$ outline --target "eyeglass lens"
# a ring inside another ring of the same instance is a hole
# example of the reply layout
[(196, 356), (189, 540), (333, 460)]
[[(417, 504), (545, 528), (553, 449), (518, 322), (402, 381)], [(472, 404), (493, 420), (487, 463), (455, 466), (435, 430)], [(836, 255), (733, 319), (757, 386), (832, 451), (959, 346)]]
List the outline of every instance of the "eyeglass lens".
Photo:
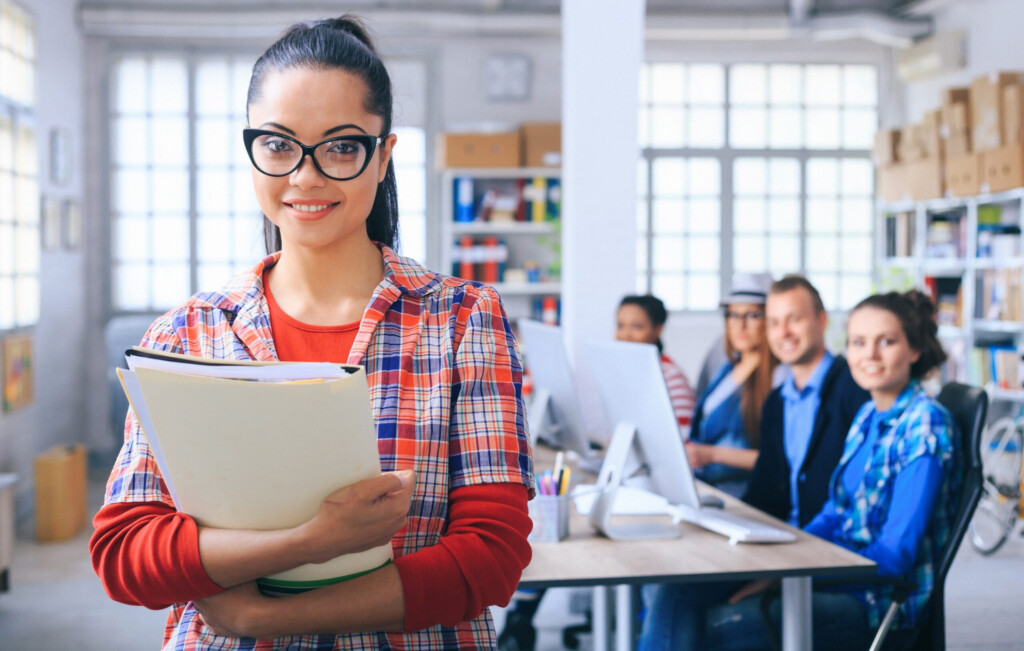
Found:
[[(364, 167), (368, 158), (368, 150), (362, 142), (354, 139), (338, 139), (318, 144), (313, 154), (323, 173), (329, 176), (339, 178), (349, 178), (358, 175)], [(251, 148), (253, 161), (260, 170), (267, 174), (278, 175), (288, 174), (296, 168), (303, 155), (302, 150), (298, 144), (285, 138), (267, 134), (261, 134), (254, 139)]]

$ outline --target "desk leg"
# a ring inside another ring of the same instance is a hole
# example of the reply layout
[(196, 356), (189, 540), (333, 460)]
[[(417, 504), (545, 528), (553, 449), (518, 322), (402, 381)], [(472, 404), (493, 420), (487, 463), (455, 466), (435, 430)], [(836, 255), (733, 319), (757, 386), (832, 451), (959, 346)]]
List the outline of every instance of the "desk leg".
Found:
[(633, 644), (633, 615), (632, 611), (633, 599), (633, 588), (629, 585), (617, 585), (615, 589), (615, 611), (616, 615), (615, 640), (615, 651), (631, 651)]
[(782, 579), (782, 646), (784, 651), (812, 651), (812, 614), (811, 577), (790, 577)]
[(610, 594), (611, 588), (607, 586), (598, 586), (593, 589), (592, 617), (593, 651), (609, 651), (611, 634), (611, 613)]

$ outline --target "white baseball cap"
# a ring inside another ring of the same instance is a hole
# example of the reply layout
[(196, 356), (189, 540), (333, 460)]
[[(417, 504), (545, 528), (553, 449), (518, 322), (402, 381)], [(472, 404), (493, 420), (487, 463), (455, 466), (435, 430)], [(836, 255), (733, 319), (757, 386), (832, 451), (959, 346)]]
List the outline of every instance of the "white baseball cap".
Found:
[(736, 303), (744, 303), (764, 305), (773, 280), (768, 273), (741, 273), (734, 276), (730, 293), (721, 300), (720, 305), (724, 307)]

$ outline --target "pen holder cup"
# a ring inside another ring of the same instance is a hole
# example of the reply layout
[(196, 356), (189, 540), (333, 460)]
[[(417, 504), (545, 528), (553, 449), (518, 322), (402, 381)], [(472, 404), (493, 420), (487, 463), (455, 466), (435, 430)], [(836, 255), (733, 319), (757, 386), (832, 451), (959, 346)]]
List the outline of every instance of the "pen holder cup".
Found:
[(569, 529), (569, 511), (571, 507), (571, 499), (569, 494), (561, 495), (536, 495), (534, 499), (529, 502), (529, 514), (533, 522), (533, 529), (528, 538), (529, 542), (557, 542), (568, 537)]

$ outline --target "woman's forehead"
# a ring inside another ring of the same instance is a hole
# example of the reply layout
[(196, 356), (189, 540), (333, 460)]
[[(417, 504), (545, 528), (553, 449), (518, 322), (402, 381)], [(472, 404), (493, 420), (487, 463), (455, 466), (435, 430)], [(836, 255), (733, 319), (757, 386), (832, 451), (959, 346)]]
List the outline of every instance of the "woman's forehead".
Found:
[(258, 126), (266, 122), (273, 122), (299, 133), (318, 134), (343, 124), (353, 124), (370, 134), (377, 136), (383, 125), (383, 118), (366, 110), (367, 86), (360, 77), (342, 69), (328, 68), (291, 67), (268, 72), (262, 81), (256, 100), (249, 107), (250, 126)]

